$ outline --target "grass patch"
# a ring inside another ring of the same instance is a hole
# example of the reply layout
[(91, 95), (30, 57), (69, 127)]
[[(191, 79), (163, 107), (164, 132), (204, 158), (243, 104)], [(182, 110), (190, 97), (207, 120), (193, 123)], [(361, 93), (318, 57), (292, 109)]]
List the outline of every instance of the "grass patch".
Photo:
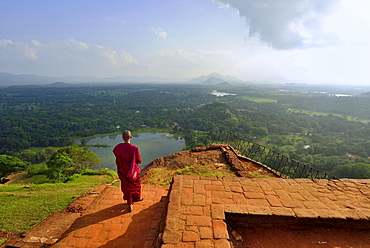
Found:
[(174, 171), (176, 175), (191, 175), (204, 177), (215, 176), (219, 178), (228, 177), (236, 177), (235, 173), (231, 171), (231, 170), (230, 166), (226, 165), (220, 166), (220, 164), (214, 165), (216, 164), (211, 164), (207, 165), (196, 165), (186, 166), (185, 168)]
[(196, 165), (186, 166), (185, 168), (176, 170), (169, 170), (168, 168), (162, 167), (154, 168), (147, 172), (146, 179), (145, 183), (149, 183), (150, 184), (166, 186), (170, 185), (171, 181), (172, 181), (173, 175), (188, 175), (199, 176), (204, 177), (215, 176), (219, 178), (228, 177), (236, 177), (235, 173), (231, 169), (229, 165), (224, 165), (217, 163), (219, 164), (200, 165)]
[(147, 176), (148, 180), (146, 183), (157, 185), (166, 186), (170, 185), (174, 173), (175, 172), (164, 167), (157, 167), (159, 168), (154, 168), (147, 172)]
[(253, 177), (256, 178), (270, 178), (270, 176), (266, 175), (264, 175), (256, 171), (248, 171), (247, 173)]
[(370, 122), (370, 120), (361, 120), (357, 117), (344, 115), (340, 114), (329, 113), (319, 112), (315, 111), (305, 110), (290, 108), (291, 111), (295, 113), (301, 113), (306, 114), (310, 116), (326, 116), (332, 114), (332, 115), (340, 117), (345, 118), (349, 121), (354, 121), (364, 123), (366, 124)]
[(265, 102), (271, 102), (276, 103), (277, 101), (278, 100), (263, 98), (256, 97), (244, 96), (239, 96), (239, 98), (240, 98), (251, 101), (258, 102), (258, 103)]
[(4, 238), (0, 238), (0, 245), (4, 244), (4, 243), (8, 240)]
[[(8, 232), (21, 232), (26, 231), (35, 226), (45, 218), (54, 212), (63, 209), (74, 200), (76, 196), (80, 196), (87, 192), (92, 190), (94, 186), (110, 182), (112, 181), (112, 177), (108, 175), (91, 176), (87, 175), (83, 175), (67, 183), (57, 183), (33, 184), (29, 181), (20, 180), (21, 184), (0, 185), (0, 200), (1, 204), (0, 209), (0, 230)], [(36, 176), (35, 181), (39, 180)], [(28, 184), (22, 184), (26, 182), (30, 183)]]

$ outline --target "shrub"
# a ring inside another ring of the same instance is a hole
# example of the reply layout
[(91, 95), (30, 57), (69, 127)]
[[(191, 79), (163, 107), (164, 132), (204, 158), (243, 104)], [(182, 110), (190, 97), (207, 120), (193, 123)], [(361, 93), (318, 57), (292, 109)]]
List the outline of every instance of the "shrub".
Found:
[(108, 175), (112, 177), (112, 178), (116, 178), (117, 177), (117, 173), (114, 171), (107, 169), (101, 169), (95, 170), (89, 169), (85, 169), (80, 173), (83, 175)]
[(33, 164), (28, 167), (27, 168), (27, 172), (29, 176), (39, 175), (42, 174), (46, 174), (48, 170), (48, 168), (46, 164), (44, 163), (40, 163), (42, 164)]
[(18, 172), (27, 169), (28, 166), (30, 166), (30, 163), (22, 160), (16, 157), (4, 155), (0, 155), (0, 177), (4, 177), (11, 174), (15, 172)]

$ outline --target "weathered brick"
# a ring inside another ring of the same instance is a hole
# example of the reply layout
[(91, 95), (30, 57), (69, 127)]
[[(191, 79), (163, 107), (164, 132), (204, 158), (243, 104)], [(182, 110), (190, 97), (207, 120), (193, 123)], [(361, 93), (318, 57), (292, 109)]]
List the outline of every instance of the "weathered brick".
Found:
[(326, 205), (318, 201), (313, 201), (315, 202), (310, 201), (306, 201), (302, 203), (307, 207), (305, 208), (314, 209), (329, 209)]
[(165, 230), (163, 234), (163, 242), (166, 244), (176, 244), (180, 241), (181, 237), (181, 233), (177, 231), (173, 230)]
[(341, 208), (337, 205), (334, 203), (335, 202), (326, 197), (322, 197), (324, 198), (319, 198), (320, 201), (330, 209), (335, 210), (340, 210)]
[(203, 194), (205, 193), (205, 189), (204, 184), (194, 184), (194, 193), (199, 194)]
[(224, 211), (227, 213), (234, 213), (249, 214), (248, 206), (246, 205), (231, 204), (227, 204), (225, 205), (224, 206)]
[(225, 222), (221, 220), (214, 220), (212, 221), (213, 227), (213, 232), (214, 238), (219, 239), (225, 238), (228, 239), (229, 237), (228, 231), (227, 230), (227, 226)]
[(273, 189), (269, 183), (265, 181), (259, 181), (258, 183), (263, 191), (269, 191), (273, 190)]
[(209, 239), (213, 238), (213, 231), (212, 227), (199, 227), (199, 232), (201, 240), (202, 239)]
[(170, 195), (169, 198), (169, 202), (173, 203), (174, 204), (179, 205), (180, 203), (180, 201), (181, 195), (179, 190), (172, 190)]
[(304, 199), (308, 201), (319, 201), (318, 199), (309, 192), (305, 190), (299, 190), (298, 193), (302, 196), (303, 196)]
[(194, 248), (195, 246), (195, 242), (183, 242), (178, 244), (177, 243), (176, 248)]
[(187, 216), (186, 223), (186, 225), (203, 226), (211, 226), (211, 218), (207, 216)]
[(212, 185), (216, 185), (223, 186), (223, 185), (222, 181), (218, 180), (214, 180), (213, 182), (212, 180)]
[(178, 219), (176, 218), (171, 218), (167, 217), (166, 219), (166, 223), (165, 228), (167, 230), (178, 230)]
[(246, 199), (264, 199), (265, 197), (266, 196), (262, 193), (256, 192), (244, 192), (244, 195)]
[(301, 208), (293, 208), (292, 210), (294, 211), (295, 215), (299, 218), (318, 218), (318, 215), (315, 211), (311, 209)]
[(185, 230), (183, 233), (182, 241), (183, 240), (185, 242), (191, 242), (200, 240), (198, 233), (197, 233), (193, 231), (189, 231)]
[(266, 198), (270, 205), (274, 207), (279, 207), (283, 206), (281, 202), (277, 196), (273, 195), (266, 195)]
[(366, 218), (370, 220), (370, 209), (369, 209), (362, 208), (358, 210), (362, 213), (360, 214), (364, 214), (366, 217)]
[(192, 205), (193, 203), (193, 189), (191, 188), (182, 188), (181, 193), (181, 204), (186, 205)]
[(225, 219), (224, 209), (224, 205), (222, 204), (212, 204), (211, 207), (211, 215), (213, 219)]
[(200, 240), (202, 241), (197, 241), (195, 244), (195, 248), (212, 248), (213, 246), (213, 242), (210, 240)]
[(182, 187), (185, 188), (193, 188), (193, 180), (191, 179), (186, 179), (184, 178), (182, 183)]
[(211, 212), (210, 207), (211, 204), (209, 204), (207, 205), (202, 207), (203, 209), (203, 215), (206, 216), (211, 216)]
[(270, 207), (264, 206), (248, 206), (248, 208), (249, 214), (256, 215), (272, 215), (272, 211), (271, 211)]
[(181, 190), (183, 177), (182, 175), (175, 175), (173, 179), (173, 181), (171, 187), (172, 190)]
[(246, 197), (245, 199), (244, 194), (240, 193), (232, 193), (233, 199), (233, 201), (237, 204), (246, 204)]
[(303, 206), (301, 202), (289, 199), (280, 199), (280, 200), (283, 205), (284, 206), (290, 208), (303, 208)]
[(256, 206), (270, 206), (269, 202), (265, 199), (246, 199), (247, 205)]
[(174, 217), (174, 218), (178, 216), (179, 212), (179, 211), (181, 208), (181, 207), (175, 204), (169, 203), (167, 209), (167, 216), (170, 217)]
[(184, 214), (189, 215), (203, 215), (203, 207), (201, 206), (186, 206), (184, 210)]
[(280, 199), (287, 199), (292, 200), (288, 192), (284, 190), (275, 190), (276, 193)]
[(233, 199), (226, 198), (212, 197), (212, 203), (219, 204), (232, 204), (234, 203)]
[(163, 248), (176, 248), (176, 245), (172, 244), (164, 244), (160, 247)]
[(212, 241), (214, 242), (214, 248), (231, 248), (231, 246), (230, 242), (226, 239), (220, 239)]
[(289, 193), (289, 196), (294, 200), (300, 201), (304, 201), (305, 199), (301, 194), (297, 193)]
[(230, 192), (218, 191), (212, 191), (212, 197), (224, 198), (227, 199), (225, 198), (230, 198), (230, 199), (232, 198), (232, 194)]
[(339, 212), (335, 210), (323, 209), (314, 209), (314, 210), (318, 215), (321, 218), (326, 218), (330, 219), (334, 218), (341, 219), (345, 219), (345, 218), (344, 214), (340, 213)]
[(258, 186), (248, 186), (244, 185), (242, 186), (243, 190), (243, 191), (248, 192), (257, 192), (261, 193), (264, 191)]
[(206, 192), (207, 191), (224, 191), (224, 186), (222, 185), (215, 185), (211, 184), (213, 185), (205, 185)]
[(206, 199), (205, 195), (201, 194), (195, 194), (193, 197), (194, 205), (201, 206), (205, 206), (206, 204)]
[(209, 180), (203, 180), (206, 178), (201, 177), (203, 178), (201, 178), (198, 180), (194, 180), (194, 185), (204, 185), (211, 184), (213, 183)]
[(230, 189), (232, 192), (240, 193), (244, 192), (242, 187), (240, 186), (231, 186)]
[(271, 208), (272, 215), (283, 216), (287, 216), (294, 217), (296, 216), (292, 209), (283, 207), (271, 207), (270, 210)]
[(275, 190), (281, 190), (282, 188), (278, 182), (274, 180), (270, 180), (266, 182)]

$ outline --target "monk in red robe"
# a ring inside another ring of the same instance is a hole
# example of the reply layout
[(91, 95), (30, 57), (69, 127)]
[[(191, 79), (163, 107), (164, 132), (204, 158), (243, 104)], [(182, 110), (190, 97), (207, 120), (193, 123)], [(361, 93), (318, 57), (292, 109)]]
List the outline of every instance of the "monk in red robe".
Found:
[(132, 137), (131, 132), (126, 129), (122, 134), (122, 138), (125, 143), (120, 143), (113, 148), (113, 152), (116, 158), (116, 164), (119, 178), (121, 182), (121, 190), (123, 193), (123, 199), (126, 200), (129, 207), (129, 212), (132, 212), (133, 208), (133, 202), (144, 200), (141, 196), (141, 187), (140, 174), (136, 180), (132, 179), (127, 176), (134, 153), (135, 155), (135, 162), (139, 165), (142, 161), (141, 156), (139, 150), (137, 146), (131, 144), (130, 141)]

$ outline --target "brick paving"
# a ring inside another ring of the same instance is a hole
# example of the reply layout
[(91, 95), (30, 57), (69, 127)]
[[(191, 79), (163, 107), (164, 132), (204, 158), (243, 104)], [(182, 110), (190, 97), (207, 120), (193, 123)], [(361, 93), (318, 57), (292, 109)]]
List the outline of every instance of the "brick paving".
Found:
[(238, 177), (234, 177), (219, 179), (215, 177), (175, 176), (170, 193), (165, 227), (163, 235), (163, 248), (185, 247), (192, 248), (210, 247), (219, 248), (230, 248), (229, 235), (225, 221), (225, 214), (242, 214), (251, 216), (256, 215), (260, 217), (266, 216), (285, 217), (296, 219), (331, 221), (342, 221), (346, 225), (359, 223), (364, 228), (370, 228), (370, 180), (350, 180), (346, 179), (329, 181), (325, 180), (266, 178), (253, 179)]
[[(169, 248), (181, 247), (186, 248), (200, 248), (204, 247), (223, 248), (232, 248), (226, 222), (226, 216), (232, 214), (241, 214), (245, 216), (256, 216), (255, 220), (259, 222), (271, 217), (290, 218), (290, 221), (304, 219), (306, 223), (317, 221), (333, 221), (337, 224), (344, 223), (345, 227), (358, 224), (365, 228), (370, 229), (370, 180), (315, 180), (303, 179), (255, 178), (231, 177), (220, 179), (213, 177), (181, 176), (175, 176), (170, 188), (145, 184), (143, 186), (143, 193), (144, 201), (135, 203), (133, 213), (128, 213), (127, 206), (123, 201), (119, 186), (107, 186), (99, 194), (77, 200), (74, 205), (87, 205), (86, 209), (79, 213), (58, 212), (49, 217), (39, 225), (27, 232), (22, 241), (16, 241), (8, 243), (8, 247), (61, 247), (65, 248), (84, 247), (105, 247), (151, 248), (157, 243), (156, 247)], [(162, 244), (158, 245), (159, 240)]]
[(99, 199), (95, 200), (79, 219), (76, 220), (71, 227), (55, 245), (51, 246), (56, 248), (61, 247), (66, 248), (79, 247), (119, 247), (138, 248), (151, 247), (155, 241), (158, 223), (165, 209), (165, 203), (164, 198), (167, 198), (168, 187), (157, 186), (144, 184), (142, 189), (144, 201), (134, 203), (134, 210), (129, 214), (127, 204), (123, 204), (122, 195), (119, 186), (108, 186)]
[(101, 193), (79, 199), (72, 204), (72, 207), (87, 206), (81, 213), (70, 213), (63, 211), (57, 212), (47, 218), (37, 226), (30, 230), (20, 238), (8, 242), (1, 247), (46, 247), (81, 248), (85, 247), (90, 248), (98, 247), (111, 248), (123, 247), (132, 248), (150, 248), (156, 241), (159, 231), (159, 224), (165, 213), (165, 207), (168, 191), (168, 187), (142, 184), (142, 194), (144, 201), (134, 203), (134, 210), (129, 214), (128, 207), (123, 201), (120, 186), (105, 186)]

